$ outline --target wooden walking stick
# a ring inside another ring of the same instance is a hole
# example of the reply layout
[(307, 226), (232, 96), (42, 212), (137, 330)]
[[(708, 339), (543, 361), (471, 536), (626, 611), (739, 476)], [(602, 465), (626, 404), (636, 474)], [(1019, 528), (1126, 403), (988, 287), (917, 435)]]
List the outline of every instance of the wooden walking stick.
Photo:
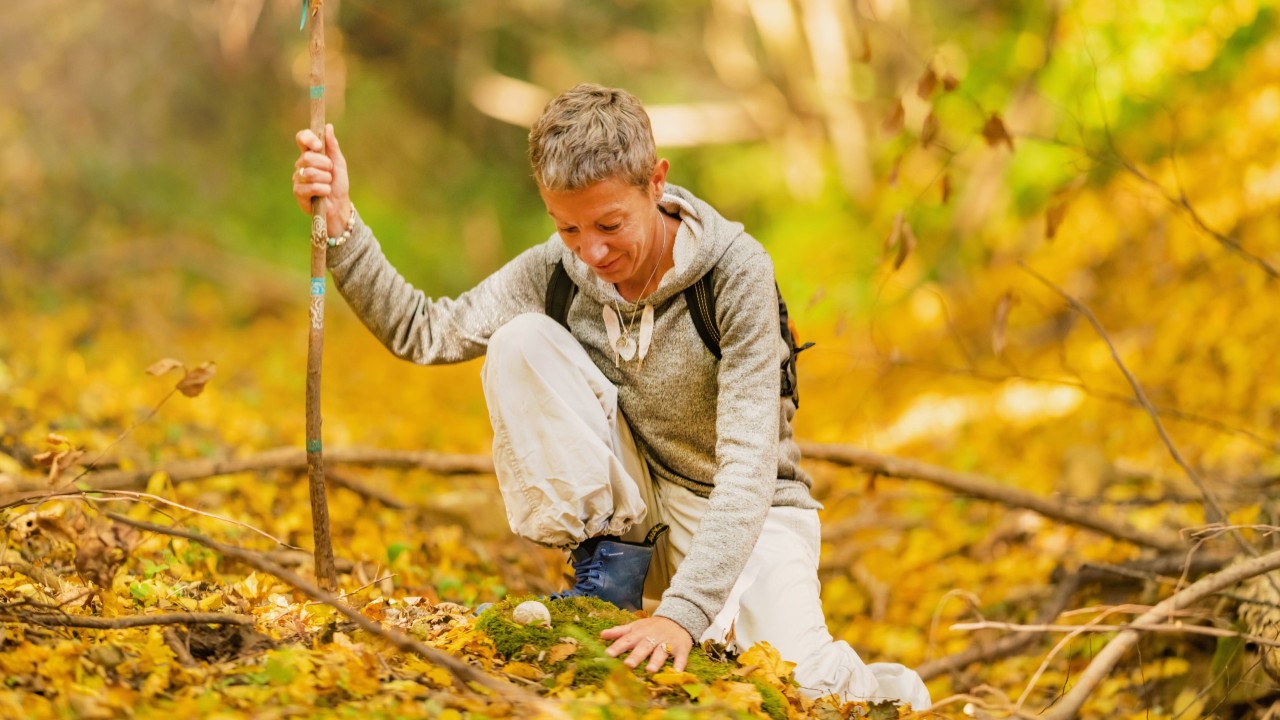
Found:
[[(330, 533), (321, 438), (321, 370), (322, 364), (328, 230), (326, 220), (326, 200), (313, 196), (311, 233), (309, 334), (306, 381), (306, 448), (313, 526), (315, 573), (321, 588), (335, 590), (337, 583), (336, 571)], [(323, 153), (326, 138), (325, 127), (324, 19), (323, 0), (304, 0), (302, 22), (304, 28), (310, 15), (311, 23), (309, 42), (310, 64), (310, 128), (320, 140)]]

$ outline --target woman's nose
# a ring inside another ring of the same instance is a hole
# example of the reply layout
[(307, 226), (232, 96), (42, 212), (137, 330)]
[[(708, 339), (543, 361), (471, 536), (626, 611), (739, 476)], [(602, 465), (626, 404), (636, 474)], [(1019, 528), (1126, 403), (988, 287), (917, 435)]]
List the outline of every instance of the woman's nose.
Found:
[(579, 252), (579, 257), (588, 264), (594, 266), (599, 265), (607, 256), (608, 252), (608, 248), (603, 239), (596, 237), (584, 236), (580, 245)]

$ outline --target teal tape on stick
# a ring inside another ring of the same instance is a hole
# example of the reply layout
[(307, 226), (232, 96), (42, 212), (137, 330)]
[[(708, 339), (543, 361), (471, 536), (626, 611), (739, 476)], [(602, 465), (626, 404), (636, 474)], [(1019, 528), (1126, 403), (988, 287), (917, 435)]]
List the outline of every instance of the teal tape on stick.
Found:
[(325, 293), (326, 283), (325, 278), (310, 278), (310, 296), (323, 296)]
[(304, 29), (306, 24), (307, 12), (309, 3), (308, 0), (302, 0), (302, 9), (301, 20), (299, 29), (300, 31)]
[(306, 452), (322, 452), (322, 442), (318, 439), (309, 439), (306, 443)]
[(325, 86), (321, 85), (322, 86), (310, 86), (310, 95), (311, 99), (319, 99), (323, 97), (325, 92)]

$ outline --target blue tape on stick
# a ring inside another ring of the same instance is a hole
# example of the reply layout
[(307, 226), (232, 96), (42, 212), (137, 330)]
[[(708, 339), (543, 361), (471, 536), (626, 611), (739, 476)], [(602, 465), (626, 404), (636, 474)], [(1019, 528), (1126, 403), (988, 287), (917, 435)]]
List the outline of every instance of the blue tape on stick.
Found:
[(306, 452), (322, 452), (322, 442), (318, 439), (309, 439), (306, 443)]
[(321, 85), (322, 86), (310, 86), (310, 99), (319, 99), (323, 97), (325, 93), (325, 86)]
[(326, 283), (325, 278), (310, 278), (310, 296), (323, 296), (325, 293)]
[(309, 0), (302, 0), (302, 9), (301, 20), (299, 29), (300, 31), (304, 29), (306, 24), (307, 13), (309, 4)]

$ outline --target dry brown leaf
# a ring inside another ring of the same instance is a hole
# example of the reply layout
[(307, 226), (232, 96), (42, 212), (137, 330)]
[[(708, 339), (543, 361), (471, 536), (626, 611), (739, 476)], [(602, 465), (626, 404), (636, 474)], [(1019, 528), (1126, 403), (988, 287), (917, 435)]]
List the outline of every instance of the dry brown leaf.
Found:
[(890, 234), (886, 239), (884, 243), (884, 252), (887, 253), (895, 247), (899, 243), (904, 222), (905, 216), (903, 211), (899, 211), (895, 216)]
[(951, 196), (951, 179), (949, 173), (944, 173), (941, 179), (941, 188), (940, 186), (941, 200), (942, 204), (946, 204)]
[(905, 120), (905, 108), (900, 98), (895, 103), (889, 114), (884, 120), (882, 124), (882, 128), (885, 133), (890, 135), (894, 135), (900, 132), (903, 128)]
[(548, 648), (546, 652), (546, 662), (552, 664), (558, 663), (573, 655), (577, 651), (578, 647), (577, 643), (573, 642), (562, 642)]
[(532, 681), (540, 681), (545, 677), (545, 673), (534, 665), (528, 663), (516, 662), (510, 662), (502, 669), (506, 674)]
[(1055, 239), (1058, 230), (1065, 216), (1067, 204), (1064, 200), (1051, 205), (1046, 212), (1045, 237), (1049, 240)]
[(206, 385), (216, 373), (216, 363), (208, 361), (188, 372), (176, 386), (177, 390), (187, 397), (196, 397), (201, 393)]
[(894, 270), (899, 269), (916, 246), (916, 239), (909, 223), (904, 221), (902, 225), (901, 241), (898, 248), (898, 252), (894, 264)]
[(1014, 149), (1013, 142), (999, 114), (993, 112), (984, 125), (982, 130), (982, 134), (988, 145), (993, 147), (1001, 143), (1005, 143), (1011, 152)]
[(898, 155), (894, 161), (887, 179), (890, 187), (896, 187), (898, 180), (903, 159), (903, 155)]
[(1017, 303), (1017, 297), (1010, 291), (1006, 291), (998, 301), (993, 315), (992, 332), (992, 350), (997, 357), (1002, 356), (1007, 345), (1007, 322), (1010, 311)]
[(931, 64), (926, 67), (926, 71), (920, 78), (917, 83), (916, 91), (918, 96), (923, 100), (928, 100), (933, 93), (938, 83), (938, 77)]
[(858, 33), (860, 41), (861, 51), (856, 59), (858, 62), (867, 63), (871, 61), (873, 57), (869, 33), (865, 25), (860, 24), (858, 28)]
[(937, 137), (939, 130), (939, 122), (934, 112), (931, 110), (924, 120), (922, 126), (920, 141), (922, 146), (928, 147)]
[(174, 369), (179, 369), (184, 367), (183, 363), (175, 359), (169, 358), (165, 358), (155, 362), (146, 369), (146, 373), (155, 376), (160, 376)]
[(948, 73), (943, 77), (942, 82), (945, 91), (950, 92), (955, 90), (959, 85), (959, 80), (952, 74)]

